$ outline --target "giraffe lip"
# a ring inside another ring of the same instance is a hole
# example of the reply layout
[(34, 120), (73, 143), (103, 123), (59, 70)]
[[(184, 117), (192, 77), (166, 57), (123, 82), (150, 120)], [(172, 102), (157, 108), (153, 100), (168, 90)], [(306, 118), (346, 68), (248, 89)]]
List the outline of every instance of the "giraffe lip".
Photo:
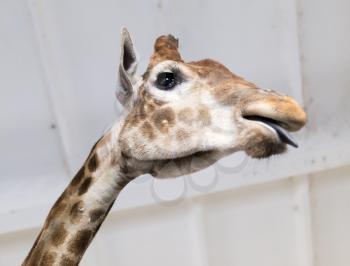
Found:
[(286, 129), (282, 127), (278, 121), (269, 118), (258, 116), (246, 116), (243, 118), (253, 121), (255, 121), (265, 126), (266, 126), (276, 132), (281, 142), (292, 146), (296, 148), (298, 148), (298, 144), (292, 136)]

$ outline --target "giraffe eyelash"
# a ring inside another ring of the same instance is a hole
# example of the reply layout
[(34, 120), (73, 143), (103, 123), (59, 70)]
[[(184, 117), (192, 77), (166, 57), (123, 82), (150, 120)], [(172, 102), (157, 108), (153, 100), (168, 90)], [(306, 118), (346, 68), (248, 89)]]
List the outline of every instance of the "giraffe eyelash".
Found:
[(170, 70), (170, 72), (174, 73), (174, 74), (177, 78), (179, 83), (181, 83), (185, 81), (186, 81), (185, 75), (183, 73), (180, 69), (181, 68), (177, 65), (172, 65), (169, 70)]

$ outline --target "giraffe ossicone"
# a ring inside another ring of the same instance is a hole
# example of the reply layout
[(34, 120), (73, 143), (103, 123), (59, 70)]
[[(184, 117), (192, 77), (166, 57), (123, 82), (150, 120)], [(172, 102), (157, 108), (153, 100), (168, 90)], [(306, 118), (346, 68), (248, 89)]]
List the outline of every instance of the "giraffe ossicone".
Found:
[(132, 180), (140, 175), (148, 173), (155, 177), (175, 177), (188, 174), (206, 168), (221, 158), (237, 151), (244, 151), (253, 158), (263, 158), (284, 152), (288, 144), (297, 146), (288, 132), (296, 131), (302, 128), (306, 122), (306, 115), (302, 108), (291, 97), (269, 90), (264, 90), (234, 74), (220, 63), (210, 59), (193, 62), (184, 62), (178, 49), (178, 40), (170, 35), (159, 37), (155, 42), (154, 51), (144, 75), (137, 75), (138, 57), (128, 31), (123, 28), (121, 36), (121, 53), (119, 69), (119, 84), (116, 95), (124, 109), (124, 113), (116, 124), (96, 143), (86, 161), (66, 189), (53, 206), (40, 233), (23, 265), (78, 265), (84, 253), (107, 215), (120, 191)]

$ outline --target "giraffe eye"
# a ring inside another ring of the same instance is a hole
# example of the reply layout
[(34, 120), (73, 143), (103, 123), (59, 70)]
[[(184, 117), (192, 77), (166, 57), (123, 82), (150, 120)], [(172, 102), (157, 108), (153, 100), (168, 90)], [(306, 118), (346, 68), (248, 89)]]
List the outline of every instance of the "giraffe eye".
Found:
[(170, 72), (163, 72), (158, 74), (156, 82), (157, 87), (162, 90), (169, 90), (176, 86), (179, 82), (177, 81), (176, 76), (174, 73)]

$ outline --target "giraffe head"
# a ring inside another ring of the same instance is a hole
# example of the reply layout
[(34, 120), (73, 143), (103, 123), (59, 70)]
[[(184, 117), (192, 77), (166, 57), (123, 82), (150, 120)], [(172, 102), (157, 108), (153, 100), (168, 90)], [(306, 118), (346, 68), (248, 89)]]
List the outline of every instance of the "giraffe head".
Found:
[[(296, 131), (303, 127), (306, 121), (306, 115), (302, 108), (292, 98), (270, 90), (263, 89), (237, 76), (220, 63), (210, 59), (193, 62), (184, 62), (178, 50), (178, 40), (171, 35), (159, 37), (155, 42), (154, 51), (146, 71), (141, 77), (136, 74), (137, 58), (128, 30), (122, 29), (121, 60), (119, 69), (120, 83), (117, 93), (117, 97), (126, 110), (126, 117), (120, 134), (119, 141), (123, 153), (140, 161), (152, 162), (152, 169), (151, 174), (155, 176), (174, 176), (198, 170), (207, 166), (224, 156), (237, 151), (244, 151), (253, 158), (263, 158), (282, 153), (286, 150), (287, 145), (297, 146), (289, 132)], [(190, 166), (184, 162), (193, 161), (199, 158), (206, 158), (196, 165)], [(181, 170), (174, 174), (173, 167), (167, 166), (170, 161), (176, 164)]]

